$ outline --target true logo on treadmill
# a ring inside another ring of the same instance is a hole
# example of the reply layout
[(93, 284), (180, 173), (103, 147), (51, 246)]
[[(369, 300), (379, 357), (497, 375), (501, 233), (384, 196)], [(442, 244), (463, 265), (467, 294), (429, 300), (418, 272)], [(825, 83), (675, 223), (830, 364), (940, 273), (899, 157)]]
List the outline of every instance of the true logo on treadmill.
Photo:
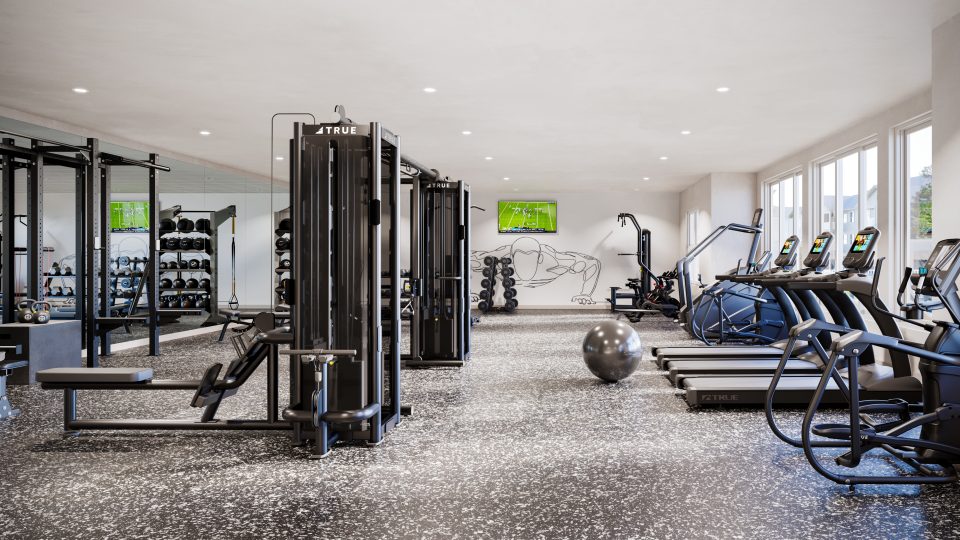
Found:
[(321, 126), (315, 134), (344, 135), (357, 135), (357, 126), (353, 125), (338, 126), (330, 125), (328, 126)]
[(702, 402), (728, 402), (739, 401), (739, 395), (735, 394), (707, 394), (702, 396)]

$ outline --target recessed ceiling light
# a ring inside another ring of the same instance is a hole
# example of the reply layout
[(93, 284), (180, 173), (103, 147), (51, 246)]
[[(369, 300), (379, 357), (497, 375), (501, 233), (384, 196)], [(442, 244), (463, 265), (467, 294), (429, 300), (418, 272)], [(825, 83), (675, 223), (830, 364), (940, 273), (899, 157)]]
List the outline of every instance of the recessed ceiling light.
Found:
[(211, 132), (206, 130), (202, 130), (198, 133), (202, 136), (207, 136), (211, 135)]
[(513, 188), (514, 193), (515, 192), (518, 191), (518, 188)]
[(670, 158), (667, 156), (660, 156), (659, 159), (663, 161), (667, 160)]
[(279, 161), (283, 161), (285, 159), (284, 156), (280, 155), (279, 155), (275, 157), (275, 160)]
[(639, 188), (635, 187), (632, 189), (635, 191), (639, 191)]
[(649, 181), (650, 179), (650, 177), (642, 177), (642, 180), (645, 181)]
[(422, 90), (426, 93), (434, 93), (437, 91), (436, 88), (430, 87), (426, 87)]
[(465, 130), (461, 132), (464, 135), (471, 135), (473, 131)]
[(720, 93), (725, 93), (730, 91), (730, 88), (728, 87), (722, 86), (716, 88), (716, 91)]
[(509, 181), (511, 179), (508, 177), (503, 177), (504, 182), (505, 181)]
[(692, 132), (689, 130), (683, 130), (679, 133), (682, 135), (690, 135)]
[(80, 87), (76, 87), (72, 89), (73, 92), (79, 94), (84, 94), (88, 93), (88, 89)]
[(488, 161), (495, 159), (491, 156), (486, 156), (484, 159)]

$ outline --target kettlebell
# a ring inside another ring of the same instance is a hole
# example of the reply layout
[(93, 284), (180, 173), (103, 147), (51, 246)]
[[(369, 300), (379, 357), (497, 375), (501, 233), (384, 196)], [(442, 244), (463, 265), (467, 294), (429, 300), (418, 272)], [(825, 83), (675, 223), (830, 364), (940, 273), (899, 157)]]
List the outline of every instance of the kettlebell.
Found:
[(39, 302), (35, 302), (31, 307), (33, 314), (33, 323), (38, 324), (46, 324), (50, 319), (50, 313), (51, 305), (47, 302), (41, 301)]
[(170, 307), (169, 297), (167, 296), (161, 296), (159, 300), (158, 308), (165, 309)]
[(17, 320), (21, 323), (32, 323), (34, 319), (34, 313), (32, 307), (36, 300), (32, 299), (25, 299), (18, 302)]
[(200, 295), (197, 302), (198, 307), (203, 308), (208, 308), (209, 306), (209, 296), (207, 295)]
[(194, 303), (193, 299), (189, 296), (184, 296), (181, 300), (181, 307), (184, 308), (192, 308), (194, 307)]

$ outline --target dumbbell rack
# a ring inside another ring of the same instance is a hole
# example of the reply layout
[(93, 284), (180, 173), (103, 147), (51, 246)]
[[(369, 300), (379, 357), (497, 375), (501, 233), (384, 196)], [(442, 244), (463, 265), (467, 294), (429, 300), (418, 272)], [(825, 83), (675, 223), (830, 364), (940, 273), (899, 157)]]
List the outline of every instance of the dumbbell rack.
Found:
[[(516, 297), (515, 280), (512, 276), (515, 272), (512, 266), (512, 260), (507, 257), (501, 258), (490, 256), (486, 256), (483, 261), (485, 266), (482, 270), (483, 279), (481, 283), (482, 289), (479, 295), (478, 309), (483, 313), (500, 312), (513, 313), (519, 305)], [(503, 306), (495, 306), (497, 283), (498, 274), (501, 278), (500, 285), (502, 289), (502, 296), (504, 300)]]
[[(43, 274), (44, 279), (45, 301), (51, 302), (51, 317), (61, 319), (71, 319), (75, 318), (76, 312), (76, 296), (74, 293), (76, 289), (76, 275), (70, 267), (70, 274), (64, 274), (58, 263), (54, 263), (48, 271)], [(69, 289), (69, 294), (62, 293), (65, 289)], [(55, 289), (59, 289), (61, 294), (55, 294)]]
[[(161, 246), (172, 239), (181, 240), (185, 238), (204, 240), (204, 249), (159, 247), (160, 262), (168, 265), (175, 264), (176, 268), (159, 268), (160, 278), (157, 283), (161, 285), (162, 279), (184, 279), (184, 275), (197, 280), (209, 279), (211, 285), (207, 288), (167, 287), (158, 287), (161, 307), (158, 311), (164, 315), (178, 315), (191, 310), (206, 311), (210, 315), (204, 325), (221, 324), (217, 301), (218, 279), (216, 250), (217, 246), (214, 217), (215, 211), (191, 211), (190, 213), (210, 214), (211, 231), (198, 231), (182, 232), (178, 230), (163, 232), (160, 237)], [(200, 260), (200, 268), (180, 268), (182, 262), (189, 264), (190, 259)], [(178, 222), (182, 219), (188, 219), (181, 212), (170, 218)], [(199, 307), (198, 304), (203, 297), (197, 295), (206, 295), (207, 307)], [(182, 305), (188, 300), (188, 305)]]
[[(285, 310), (289, 309), (289, 305), (281, 292), (284, 288), (284, 280), (291, 278), (291, 268), (283, 268), (281, 260), (290, 259), (292, 251), (292, 238), (289, 230), (280, 229), (280, 223), (285, 219), (289, 219), (291, 214), (290, 209), (287, 208), (274, 213), (274, 226), (276, 238), (274, 242), (274, 266), (276, 278), (274, 309), (279, 310)], [(286, 239), (288, 244), (286, 248), (281, 248), (276, 244), (281, 238)]]
[[(146, 265), (147, 259), (138, 257), (130, 258), (126, 256), (121, 256), (115, 259), (111, 259), (111, 263), (116, 266), (111, 268), (109, 276), (111, 284), (111, 292), (110, 297), (113, 306), (125, 306), (129, 304), (131, 299), (135, 298), (139, 283), (144, 274), (144, 268), (138, 265)], [(130, 279), (129, 283), (123, 284), (123, 279)]]

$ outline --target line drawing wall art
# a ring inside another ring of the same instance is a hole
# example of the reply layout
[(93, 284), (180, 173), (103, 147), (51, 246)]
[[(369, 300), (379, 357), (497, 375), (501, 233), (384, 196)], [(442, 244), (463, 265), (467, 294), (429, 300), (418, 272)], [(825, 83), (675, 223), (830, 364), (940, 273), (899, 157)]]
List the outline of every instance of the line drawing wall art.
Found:
[(579, 289), (571, 291), (571, 303), (585, 305), (596, 304), (593, 295), (598, 284), (601, 270), (601, 261), (593, 256), (573, 251), (561, 251), (546, 243), (542, 243), (533, 237), (525, 236), (516, 239), (510, 244), (504, 245), (491, 250), (475, 250), (471, 252), (471, 271), (479, 273), (483, 269), (483, 257), (490, 256), (501, 258), (510, 256), (515, 273), (513, 276), (518, 287), (537, 288), (551, 284), (564, 275), (578, 275), (582, 278)]

